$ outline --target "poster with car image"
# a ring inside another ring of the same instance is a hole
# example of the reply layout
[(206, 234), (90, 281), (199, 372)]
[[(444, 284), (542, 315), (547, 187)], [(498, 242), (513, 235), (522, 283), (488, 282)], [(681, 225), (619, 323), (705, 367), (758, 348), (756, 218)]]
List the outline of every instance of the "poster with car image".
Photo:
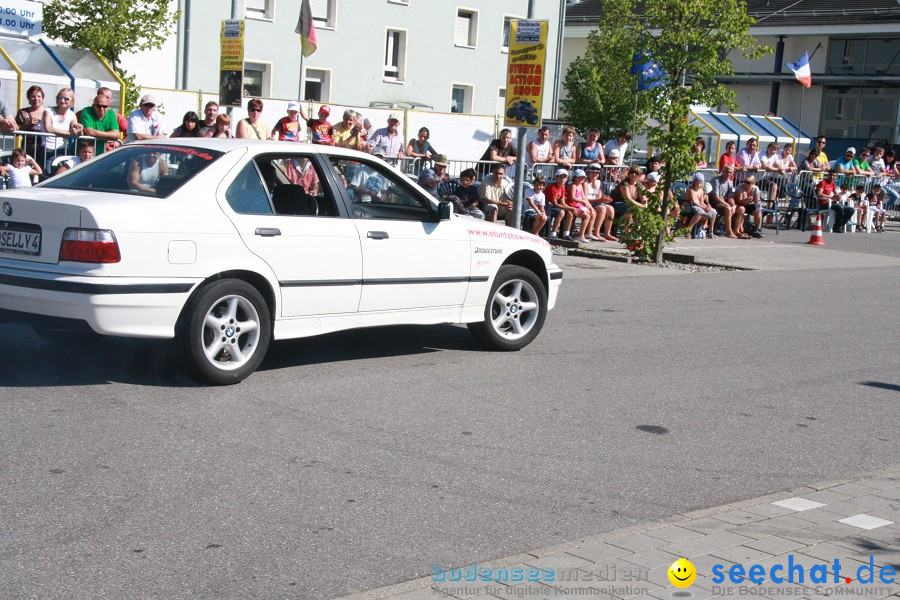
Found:
[(219, 106), (242, 106), (244, 47), (244, 20), (223, 20), (221, 30), (220, 79), (219, 83), (220, 91)]
[(528, 20), (513, 20), (511, 24), (506, 82), (506, 99), (504, 125), (518, 127), (540, 127), (545, 70), (548, 21)]

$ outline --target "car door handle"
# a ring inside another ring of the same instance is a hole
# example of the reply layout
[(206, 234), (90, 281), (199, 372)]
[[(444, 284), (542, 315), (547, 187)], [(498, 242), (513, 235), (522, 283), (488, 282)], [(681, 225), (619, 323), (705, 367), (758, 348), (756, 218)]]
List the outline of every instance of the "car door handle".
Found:
[(277, 228), (256, 228), (255, 235), (266, 237), (270, 237), (282, 235), (281, 234), (280, 230)]
[(367, 237), (373, 239), (388, 239), (389, 237), (388, 233), (383, 231), (367, 231)]

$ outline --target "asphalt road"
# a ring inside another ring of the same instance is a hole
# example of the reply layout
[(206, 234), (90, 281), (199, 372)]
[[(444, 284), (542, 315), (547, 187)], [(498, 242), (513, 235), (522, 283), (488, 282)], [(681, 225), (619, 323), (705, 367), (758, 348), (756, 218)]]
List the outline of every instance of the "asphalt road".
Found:
[(181, 376), (164, 343), (110, 339), (94, 346), (53, 347), (22, 326), (0, 325), (4, 351), (0, 367), (0, 598), (329, 598), (426, 575), (435, 563), (447, 567), (479, 562), (685, 511), (717, 505), (817, 481), (852, 476), (897, 464), (900, 414), (897, 334), (898, 268), (622, 276), (599, 260), (594, 268), (569, 268), (560, 301), (539, 339), (515, 355), (482, 352), (463, 327), (385, 328), (275, 344), (261, 371), (239, 386), (206, 389)]

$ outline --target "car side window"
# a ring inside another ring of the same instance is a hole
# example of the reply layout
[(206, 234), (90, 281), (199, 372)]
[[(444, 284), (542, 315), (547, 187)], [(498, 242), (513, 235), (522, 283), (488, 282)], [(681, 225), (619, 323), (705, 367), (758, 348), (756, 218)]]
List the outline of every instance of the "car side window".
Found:
[(427, 199), (413, 190), (411, 182), (407, 181), (400, 175), (389, 169), (386, 164), (379, 164), (378, 160), (368, 161), (359, 161), (336, 157), (332, 157), (332, 162), (339, 180), (344, 184), (353, 203), (354, 218), (414, 220), (433, 220), (433, 210)]
[(237, 177), (229, 187), (225, 194), (227, 202), (235, 212), (242, 214), (274, 214), (269, 196), (261, 180), (260, 175), (255, 164), (251, 161), (242, 169)]
[(297, 154), (260, 155), (255, 160), (269, 190), (275, 213), (279, 215), (334, 217), (340, 216), (332, 191), (316, 164), (311, 155)]

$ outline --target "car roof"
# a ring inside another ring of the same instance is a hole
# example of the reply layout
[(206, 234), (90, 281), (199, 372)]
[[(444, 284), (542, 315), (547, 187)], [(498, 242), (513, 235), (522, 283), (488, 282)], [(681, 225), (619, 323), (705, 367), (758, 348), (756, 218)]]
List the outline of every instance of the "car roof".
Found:
[(292, 151), (325, 154), (332, 156), (345, 156), (349, 158), (372, 158), (372, 155), (354, 150), (330, 146), (292, 142), (285, 142), (270, 140), (256, 140), (232, 138), (170, 138), (163, 140), (144, 140), (131, 143), (126, 146), (143, 145), (154, 145), (183, 146), (228, 152), (239, 149), (247, 149), (253, 153)]

